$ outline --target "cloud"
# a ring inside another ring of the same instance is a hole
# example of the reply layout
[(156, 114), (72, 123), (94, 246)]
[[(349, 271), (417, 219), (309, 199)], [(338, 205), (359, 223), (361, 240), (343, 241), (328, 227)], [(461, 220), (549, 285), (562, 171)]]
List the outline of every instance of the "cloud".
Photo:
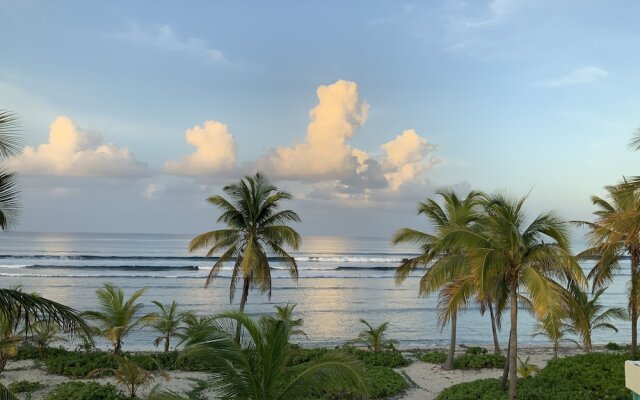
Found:
[(196, 151), (188, 155), (183, 156), (180, 161), (167, 161), (164, 166), (164, 171), (170, 174), (186, 176), (202, 176), (230, 170), (235, 166), (235, 160), (236, 156), (234, 139), (227, 126), (219, 122), (212, 120), (207, 120), (200, 126), (195, 126), (185, 132), (185, 137), (188, 144), (196, 147)]
[(80, 176), (120, 178), (141, 178), (153, 175), (145, 163), (137, 162), (128, 148), (121, 148), (111, 143), (103, 144), (101, 134), (96, 131), (82, 131), (70, 117), (60, 116), (55, 119), (50, 127), (48, 143), (41, 144), (36, 147), (26, 146), (20, 156), (8, 161), (8, 165), (20, 173), (38, 175)]
[(585, 67), (577, 68), (558, 78), (541, 80), (534, 83), (535, 86), (550, 87), (558, 87), (571, 86), (590, 83), (602, 78), (608, 76), (608, 72), (601, 68), (593, 66), (587, 66)]
[(428, 154), (436, 147), (428, 143), (427, 139), (418, 136), (415, 130), (406, 130), (393, 140), (382, 145), (385, 154), (383, 160), (383, 169), (391, 191), (396, 191), (402, 184), (415, 178), (430, 166), (435, 164), (439, 160), (432, 156), (427, 158)]
[(336, 179), (347, 176), (357, 165), (357, 159), (352, 148), (346, 141), (352, 138), (357, 128), (361, 127), (366, 122), (369, 105), (359, 99), (356, 83), (340, 80), (332, 84), (325, 86), (321, 86), (317, 89), (318, 105), (310, 111), (311, 122), (308, 124), (305, 142), (289, 147), (279, 147), (258, 162), (260, 168), (271, 172), (282, 179), (301, 180), (317, 180)]
[(156, 25), (146, 27), (140, 26), (137, 22), (129, 21), (129, 30), (125, 33), (118, 36), (133, 43), (157, 48), (168, 51), (181, 52), (191, 54), (202, 58), (208, 62), (220, 65), (232, 65), (223, 52), (218, 49), (212, 47), (203, 39), (196, 37), (181, 38), (170, 25), (166, 24)]

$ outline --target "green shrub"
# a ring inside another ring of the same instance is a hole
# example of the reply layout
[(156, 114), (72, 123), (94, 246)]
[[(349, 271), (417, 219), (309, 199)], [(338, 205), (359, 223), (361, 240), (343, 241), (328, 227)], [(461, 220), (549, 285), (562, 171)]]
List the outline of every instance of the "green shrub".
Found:
[(9, 384), (8, 388), (14, 393), (29, 393), (34, 392), (40, 390), (46, 386), (38, 382), (34, 382), (23, 380), (20, 381), (17, 381)]
[(465, 354), (470, 354), (474, 355), (479, 354), (486, 354), (488, 353), (487, 349), (482, 347), (475, 346), (473, 347), (467, 347), (465, 351)]
[(485, 350), (485, 353), (477, 352), (466, 353), (454, 359), (454, 369), (468, 369), (491, 368), (503, 368), (506, 360), (504, 356), (497, 354), (487, 354)]
[(606, 349), (614, 351), (628, 350), (630, 349), (630, 345), (620, 345), (614, 342), (609, 342), (605, 347)]
[(428, 363), (441, 364), (445, 362), (448, 354), (443, 351), (437, 350), (432, 350), (422, 354), (418, 358), (420, 361)]
[(382, 366), (392, 368), (396, 368), (406, 366), (410, 363), (398, 350), (391, 350), (376, 352), (370, 351), (348, 346), (343, 347), (343, 351), (361, 360), (365, 366)]
[[(36, 347), (30, 344), (24, 344), (18, 348), (18, 351), (14, 359), (18, 360), (37, 359), (42, 359), (42, 352)], [(47, 356), (65, 354), (69, 352), (64, 349), (60, 348), (47, 348), (46, 352)]]
[[(380, 399), (398, 395), (408, 388), (408, 384), (404, 377), (396, 372), (392, 368), (377, 366), (371, 366), (365, 369), (365, 377), (368, 383), (368, 391), (370, 399)], [(344, 385), (338, 380), (322, 387), (318, 387), (308, 396), (304, 398), (310, 400), (358, 400), (365, 399), (360, 395), (344, 389)]]
[(85, 378), (88, 374), (97, 369), (108, 369), (117, 368), (117, 362), (115, 357), (111, 354), (100, 352), (85, 353), (73, 352), (67, 352), (55, 355), (51, 355), (45, 360), (45, 364), (49, 373), (63, 375), (78, 378)]
[(62, 383), (56, 386), (46, 399), (49, 400), (125, 400), (128, 398), (121, 394), (114, 385), (110, 384), (104, 385), (94, 382), (82, 382), (73, 381)]
[[(620, 354), (591, 353), (553, 360), (534, 377), (518, 380), (518, 400), (525, 400), (629, 400), (630, 392), (625, 388), (624, 371), (624, 362), (629, 356)], [(446, 389), (438, 396), (437, 400), (498, 400), (507, 399), (507, 394), (499, 390), (499, 381), (495, 379), (486, 379), (455, 385)]]
[(292, 346), (293, 354), (289, 361), (289, 366), (293, 366), (305, 363), (319, 359), (326, 355), (330, 351), (325, 348), (314, 348), (306, 349), (296, 345)]
[(408, 388), (408, 383), (404, 377), (390, 368), (377, 366), (372, 366), (367, 368), (366, 373), (369, 383), (369, 396), (372, 398), (385, 398), (399, 394)]

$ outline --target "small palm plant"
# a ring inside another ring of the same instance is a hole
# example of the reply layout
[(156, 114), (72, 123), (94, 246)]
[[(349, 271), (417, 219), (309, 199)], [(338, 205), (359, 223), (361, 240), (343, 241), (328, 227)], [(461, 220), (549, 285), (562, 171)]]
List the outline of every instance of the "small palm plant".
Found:
[(538, 373), (540, 369), (538, 366), (529, 362), (530, 356), (528, 356), (523, 360), (518, 356), (519, 365), (517, 369), (519, 375), (523, 378), (528, 378), (533, 376), (533, 374)]
[(393, 348), (397, 342), (396, 340), (388, 339), (386, 337), (386, 331), (389, 325), (389, 322), (385, 322), (379, 325), (375, 328), (364, 319), (360, 319), (360, 322), (366, 326), (366, 329), (361, 332), (359, 336), (354, 342), (357, 342), (366, 344), (368, 348), (374, 352), (379, 352), (387, 348)]
[(543, 319), (538, 321), (535, 327), (532, 336), (545, 336), (552, 342), (553, 348), (553, 353), (552, 358), (557, 360), (560, 344), (563, 342), (569, 342), (573, 343), (580, 348), (580, 344), (569, 336), (577, 333), (576, 332), (572, 325), (568, 323), (563, 319), (557, 319), (552, 316), (548, 316)]
[(275, 320), (282, 321), (288, 325), (291, 330), (291, 336), (304, 336), (308, 338), (308, 335), (299, 327), (303, 326), (304, 322), (303, 318), (294, 319), (293, 314), (296, 304), (290, 304), (288, 303), (284, 306), (275, 306), (277, 313)]
[(0, 346), (0, 372), (3, 372), (8, 360), (17, 354), (18, 346), (22, 339), (23, 338), (15, 333), (15, 322), (11, 316), (0, 312), (0, 341), (2, 342), (2, 346)]
[(144, 293), (145, 288), (140, 289), (133, 293), (129, 299), (125, 301), (123, 289), (107, 283), (103, 288), (96, 291), (100, 305), (100, 311), (90, 311), (83, 313), (84, 317), (97, 322), (100, 335), (109, 340), (114, 347), (114, 354), (122, 354), (123, 340), (129, 333), (135, 329), (158, 319), (158, 314), (152, 313), (139, 316), (138, 315), (143, 307), (143, 303), (137, 303), (138, 298)]
[(59, 342), (66, 342), (67, 340), (61, 333), (59, 326), (49, 321), (44, 320), (42, 321), (37, 321), (32, 324), (31, 331), (27, 341), (31, 343), (35, 346), (42, 357), (46, 357), (48, 348), (54, 343)]
[[(280, 400), (305, 398), (324, 384), (329, 382), (342, 384), (345, 389), (352, 388), (363, 394), (367, 393), (362, 367), (358, 362), (338, 353), (333, 353), (318, 360), (293, 368), (287, 368), (294, 351), (290, 342), (291, 328), (284, 322), (265, 318), (255, 321), (243, 313), (231, 312), (218, 315), (213, 319), (217, 329), (212, 329), (206, 337), (199, 337), (188, 341), (188, 345), (181, 356), (201, 363), (211, 374), (216, 398), (231, 400)], [(183, 399), (172, 393), (154, 393), (148, 399), (155, 400)], [(240, 343), (235, 340), (234, 329), (239, 324), (243, 327)]]
[(171, 338), (177, 336), (183, 325), (185, 314), (178, 311), (178, 305), (175, 300), (171, 304), (165, 305), (156, 301), (151, 301), (159, 308), (158, 319), (150, 322), (149, 326), (151, 327), (161, 335), (154, 340), (154, 345), (158, 347), (160, 343), (164, 342), (164, 352), (168, 352), (170, 348), (170, 342)]
[[(118, 357), (117, 363), (118, 367), (113, 369), (105, 368), (97, 369), (91, 372), (87, 378), (92, 378), (103, 375), (105, 373), (112, 374), (117, 383), (125, 388), (132, 399), (136, 398), (137, 391), (140, 387), (149, 385), (155, 380), (155, 376), (149, 371), (143, 368), (133, 361), (126, 357)], [(170, 379), (169, 375), (165, 372), (159, 369), (158, 374), (168, 381)]]
[[(575, 305), (572, 314), (574, 318), (574, 331), (579, 334), (582, 339), (584, 350), (589, 353), (592, 349), (591, 335), (594, 330), (608, 330), (618, 332), (618, 330), (612, 322), (615, 320), (629, 320), (629, 314), (623, 308), (606, 308), (601, 302), (600, 298), (606, 290), (605, 288), (596, 291), (590, 299), (587, 292), (578, 287), (572, 286), (570, 290), (575, 301)], [(580, 319), (574, 317), (580, 315)]]

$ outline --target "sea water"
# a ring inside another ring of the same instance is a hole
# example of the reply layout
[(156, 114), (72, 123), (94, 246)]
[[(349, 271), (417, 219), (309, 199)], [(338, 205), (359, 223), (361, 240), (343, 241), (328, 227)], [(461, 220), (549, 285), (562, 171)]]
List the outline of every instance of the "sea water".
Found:
[[(2, 287), (22, 286), (24, 291), (33, 292), (83, 311), (96, 309), (98, 304), (95, 292), (107, 282), (124, 288), (127, 296), (140, 288), (148, 288), (140, 300), (144, 304), (143, 313), (157, 311), (151, 300), (169, 303), (175, 299), (182, 310), (191, 310), (199, 314), (210, 314), (237, 308), (242, 289), (240, 281), (234, 301), (230, 303), (229, 289), (231, 265), (225, 265), (219, 275), (207, 289), (203, 284), (216, 258), (203, 258), (203, 253), (189, 253), (187, 249), (191, 235), (148, 234), (34, 233), (5, 232), (0, 235), (0, 281)], [(275, 260), (271, 261), (273, 285), (271, 298), (257, 290), (250, 291), (246, 312), (254, 316), (273, 313), (275, 305), (296, 304), (297, 317), (304, 320), (304, 330), (309, 337), (299, 339), (303, 344), (317, 346), (335, 346), (357, 337), (363, 326), (359, 321), (362, 317), (373, 325), (389, 321), (388, 336), (399, 341), (402, 347), (445, 346), (449, 339), (449, 329), (438, 325), (437, 296), (418, 297), (418, 283), (423, 271), (418, 270), (400, 285), (396, 285), (393, 272), (403, 259), (418, 255), (418, 249), (411, 246), (392, 246), (387, 238), (305, 237), (301, 250), (293, 254), (298, 262), (299, 280), (292, 281), (286, 268)], [(459, 315), (457, 341), (462, 344), (492, 344), (489, 315), (480, 316), (478, 304), (472, 303)], [(600, 300), (608, 307), (627, 307), (628, 261), (623, 261), (621, 270)], [(520, 310), (518, 324), (520, 344), (547, 344), (545, 337), (532, 335), (535, 319), (524, 310)], [(125, 341), (125, 350), (153, 350), (154, 331), (146, 328), (135, 330)], [(599, 331), (593, 334), (593, 343), (630, 342), (630, 327), (627, 321), (616, 321), (619, 332)], [(499, 337), (503, 347), (508, 336), (509, 317), (506, 311)], [(583, 264), (586, 273), (594, 265), (591, 261)]]

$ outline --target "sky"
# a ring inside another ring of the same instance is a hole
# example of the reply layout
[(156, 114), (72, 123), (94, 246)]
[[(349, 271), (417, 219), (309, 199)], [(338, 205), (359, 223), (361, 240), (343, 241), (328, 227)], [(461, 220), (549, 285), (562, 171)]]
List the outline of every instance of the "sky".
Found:
[(440, 189), (499, 191), (526, 196), (530, 214), (553, 208), (569, 219), (588, 219), (593, 209), (589, 196), (604, 193), (603, 187), (640, 172), (640, 153), (629, 150), (627, 144), (640, 123), (640, 53), (640, 2), (490, 0), (393, 1), (255, 2), (112, 2), (0, 0), (0, 108), (19, 113), (25, 144), (23, 154), (4, 163), (19, 172), (24, 195), (20, 231), (83, 232), (196, 233), (216, 227), (217, 211), (204, 200), (247, 174), (263, 171), (277, 185), (296, 196), (287, 206), (299, 212), (303, 222), (296, 228), (305, 235), (345, 235), (386, 237), (402, 226), (425, 228), (425, 221), (416, 215), (417, 204)]

